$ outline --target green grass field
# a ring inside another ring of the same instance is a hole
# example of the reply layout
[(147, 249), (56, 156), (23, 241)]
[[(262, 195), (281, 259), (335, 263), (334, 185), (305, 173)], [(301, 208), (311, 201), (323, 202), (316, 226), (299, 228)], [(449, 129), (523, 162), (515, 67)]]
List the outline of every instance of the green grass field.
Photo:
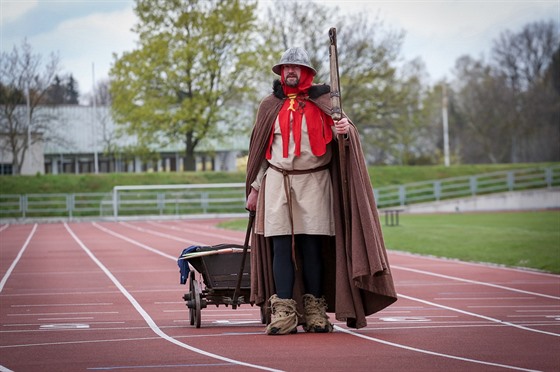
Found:
[(455, 258), (465, 261), (497, 263), (513, 267), (527, 267), (556, 273), (560, 273), (560, 211), (544, 211), (542, 212), (481, 213), (413, 215), (403, 215), (400, 221), (400, 226), (390, 227), (383, 227), (384, 238), (388, 249), (441, 257)]
[[(401, 215), (399, 226), (382, 226), (387, 249), (403, 251), (419, 254), (458, 259), (463, 261), (495, 263), (512, 267), (521, 267), (535, 269), (560, 274), (560, 211), (544, 211), (542, 212), (479, 213), (413, 215)], [(221, 227), (239, 230), (246, 230), (246, 219), (224, 222)], [(380, 218), (383, 225), (384, 219)]]

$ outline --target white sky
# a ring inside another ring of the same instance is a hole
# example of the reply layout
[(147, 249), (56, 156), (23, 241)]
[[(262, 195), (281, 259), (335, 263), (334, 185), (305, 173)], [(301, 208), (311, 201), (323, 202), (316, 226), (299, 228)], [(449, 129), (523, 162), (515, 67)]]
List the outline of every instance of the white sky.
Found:
[[(451, 71), (457, 58), (466, 54), (476, 58), (489, 55), (493, 42), (505, 29), (517, 33), (526, 23), (544, 20), (553, 20), (560, 25), (560, 0), (423, 0), (396, 0), (390, 1), (368, 0), (321, 0), (327, 6), (336, 5), (348, 12), (366, 11), (372, 14), (372, 19), (377, 12), (387, 27), (404, 30), (406, 34), (401, 55), (407, 60), (421, 56), (433, 81), (451, 77)], [(79, 84), (80, 93), (82, 97), (91, 91), (93, 71), (97, 80), (107, 78), (110, 67), (114, 60), (113, 54), (121, 55), (125, 51), (134, 50), (136, 35), (129, 30), (135, 25), (134, 0), (0, 0), (0, 51), (9, 53), (14, 45), (20, 45), (26, 37), (34, 52), (42, 55), (45, 61), (52, 51), (60, 54), (62, 73), (72, 73)]]

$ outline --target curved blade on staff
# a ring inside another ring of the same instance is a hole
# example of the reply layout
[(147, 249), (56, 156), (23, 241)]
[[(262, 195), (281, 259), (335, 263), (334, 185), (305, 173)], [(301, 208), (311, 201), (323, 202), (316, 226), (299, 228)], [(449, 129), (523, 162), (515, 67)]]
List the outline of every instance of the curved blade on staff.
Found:
[[(330, 47), (329, 51), (330, 63), (330, 74), (331, 100), (332, 108), (331, 117), (335, 121), (342, 119), (342, 110), (339, 75), (336, 28), (332, 27), (329, 31)], [(338, 137), (339, 160), (341, 180), (343, 209), (344, 213), (345, 241), (347, 248), (350, 243), (349, 210), (349, 201), (348, 178), (346, 159), (346, 141), (345, 136), (339, 134)]]

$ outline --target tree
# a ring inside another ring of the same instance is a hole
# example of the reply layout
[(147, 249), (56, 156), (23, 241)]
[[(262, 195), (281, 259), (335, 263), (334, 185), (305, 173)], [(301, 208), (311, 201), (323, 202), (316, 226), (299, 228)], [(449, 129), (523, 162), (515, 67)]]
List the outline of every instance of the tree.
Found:
[(65, 91), (64, 102), (66, 104), (78, 104), (79, 102), (78, 84), (71, 74), (70, 74), (68, 78)]
[(456, 133), (460, 133), (461, 155), (467, 162), (523, 162), (560, 160), (560, 152), (557, 147), (560, 142), (560, 109), (558, 92), (555, 88), (554, 75), (554, 52), (558, 50), (560, 41), (556, 24), (552, 22), (536, 22), (525, 25), (519, 32), (504, 31), (494, 43), (491, 63), (465, 56), (456, 61), (456, 79), (454, 86), (456, 100), (454, 104)]
[(463, 56), (456, 61), (455, 70), (458, 78), (453, 87), (457, 98), (451, 100), (455, 112), (454, 121), (454, 130), (457, 140), (456, 147), (460, 149), (462, 157), (469, 162), (480, 163), (498, 163), (507, 162), (511, 143), (510, 128), (508, 124), (510, 120), (507, 116), (511, 115), (507, 110), (507, 104), (509, 100), (507, 86), (505, 80), (493, 76), (491, 67), (482, 61), (478, 61), (468, 56)]
[[(267, 43), (273, 51), (274, 60), (268, 62), (269, 67), (278, 62), (283, 51), (290, 47), (301, 46), (307, 50), (312, 64), (317, 70), (316, 82), (329, 82), (329, 48), (328, 29), (333, 26), (337, 27), (339, 69), (343, 106), (344, 110), (357, 126), (364, 140), (368, 161), (382, 162), (392, 150), (395, 142), (377, 139), (388, 134), (386, 130), (395, 123), (394, 118), (397, 112), (403, 105), (404, 95), (394, 90), (398, 82), (396, 63), (404, 35), (401, 31), (388, 30), (379, 18), (372, 20), (365, 14), (356, 13), (343, 16), (337, 7), (325, 7), (311, 1), (282, 1), (273, 3), (268, 11), (266, 39)], [(277, 14), (289, 14), (289, 17), (278, 17)]]
[[(13, 155), (12, 159), (12, 170), (14, 174), (20, 174), (25, 159), (31, 146), (35, 143), (41, 141), (55, 140), (48, 124), (53, 120), (51, 115), (40, 106), (44, 100), (48, 90), (53, 82), (58, 70), (59, 60), (55, 54), (51, 54), (45, 65), (42, 64), (42, 56), (33, 52), (30, 44), (25, 39), (19, 48), (15, 45), (11, 52), (1, 52), (0, 57), (0, 132), (4, 138), (0, 143), (2, 150)], [(30, 104), (26, 107), (27, 100)]]
[[(520, 32), (514, 33), (508, 30), (502, 33), (494, 43), (492, 54), (494, 61), (493, 68), (497, 77), (506, 80), (510, 99), (509, 104), (509, 133), (511, 139), (510, 162), (525, 161), (534, 161), (533, 152), (539, 152), (539, 144), (535, 149), (535, 138), (540, 137), (539, 131), (549, 132), (550, 126), (556, 124), (556, 131), (558, 131), (558, 122), (552, 123), (545, 119), (546, 113), (552, 108), (547, 104), (543, 105), (543, 102), (554, 102), (556, 97), (549, 98), (546, 87), (551, 83), (546, 80), (553, 77), (545, 73), (553, 62), (553, 56), (560, 43), (560, 38), (557, 23), (553, 21), (540, 21), (525, 25)], [(560, 139), (556, 134), (556, 140)]]
[[(278, 1), (271, 4), (267, 10), (267, 17), (262, 22), (265, 29), (264, 37), (270, 52), (270, 57), (263, 66), (271, 66), (265, 71), (270, 74), (270, 68), (278, 62), (283, 52), (292, 47), (302, 47), (309, 53), (311, 65), (318, 71), (314, 81), (328, 82), (329, 74), (328, 56), (329, 48), (327, 32), (329, 28), (329, 23), (337, 19), (337, 8), (321, 6), (311, 1)], [(290, 16), (277, 16), (281, 14)], [(269, 84), (267, 88), (271, 89)]]
[(73, 104), (78, 104), (79, 93), (78, 90), (78, 84), (71, 74), (70, 75), (64, 76), (62, 78), (56, 75), (52, 84), (48, 88), (46, 93), (45, 98), (42, 103), (54, 105)]
[(59, 76), (56, 75), (52, 84), (48, 88), (46, 93), (45, 102), (49, 104), (64, 104), (64, 90), (63, 83)]
[(235, 103), (243, 103), (243, 97), (253, 89), (252, 73), (259, 62), (259, 48), (256, 42), (256, 2), (234, 0), (228, 1), (210, 0), (206, 1), (150, 0), (137, 0), (135, 10), (140, 22), (133, 28), (139, 37), (139, 48), (131, 52), (127, 52), (117, 59), (110, 72), (111, 82), (110, 92), (113, 99), (113, 113), (116, 120), (130, 134), (137, 135), (139, 147), (164, 146), (170, 143), (182, 142), (185, 146), (186, 170), (195, 170), (195, 149), (203, 139), (219, 138), (227, 134), (227, 123), (239, 126), (242, 121), (243, 104), (236, 107)]
[(112, 98), (110, 92), (110, 81), (107, 79), (99, 81), (96, 85), (94, 94), (96, 101), (96, 106), (110, 106), (112, 102)]

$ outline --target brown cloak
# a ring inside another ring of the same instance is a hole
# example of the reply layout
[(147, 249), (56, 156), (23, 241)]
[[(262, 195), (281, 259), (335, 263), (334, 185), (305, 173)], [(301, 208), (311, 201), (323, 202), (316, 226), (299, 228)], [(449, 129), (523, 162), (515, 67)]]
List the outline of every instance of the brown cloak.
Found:
[[(367, 325), (365, 317), (383, 309), (396, 301), (397, 296), (393, 283), (375, 201), (357, 130), (352, 125), (346, 143), (346, 164), (348, 175), (349, 204), (350, 216), (344, 216), (341, 193), (338, 147), (333, 145), (333, 158), (330, 169), (333, 186), (335, 225), (336, 237), (326, 237), (323, 251), (324, 265), (324, 292), (329, 312), (334, 312), (337, 320), (347, 322), (348, 327), (359, 328)], [(265, 155), (267, 144), (272, 127), (284, 100), (270, 94), (261, 102), (251, 137), (246, 180), (246, 195), (248, 196)], [(275, 293), (272, 265), (272, 243), (270, 239), (253, 233), (251, 241), (251, 292), (250, 301), (260, 306), (265, 306), (269, 297)], [(310, 99), (322, 110), (330, 115), (331, 107), (329, 94), (324, 94), (315, 99)], [(299, 306), (302, 293), (301, 272), (296, 271), (296, 284), (294, 290), (294, 297)], [(351, 244), (346, 248), (344, 235), (345, 217), (349, 219), (351, 235)], [(263, 195), (262, 191), (259, 195), (259, 206)]]

